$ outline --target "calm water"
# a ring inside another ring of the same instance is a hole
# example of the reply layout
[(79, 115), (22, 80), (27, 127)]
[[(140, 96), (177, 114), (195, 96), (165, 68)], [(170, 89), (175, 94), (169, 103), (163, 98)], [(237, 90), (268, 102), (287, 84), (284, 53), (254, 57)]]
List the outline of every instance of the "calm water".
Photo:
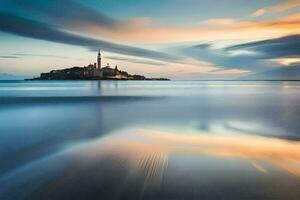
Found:
[(21, 199), (40, 200), (73, 199), (248, 199), (300, 199), (300, 82), (211, 82), (189, 81), (126, 81), (122, 82), (106, 81), (56, 81), (50, 82), (0, 81), (0, 200)]

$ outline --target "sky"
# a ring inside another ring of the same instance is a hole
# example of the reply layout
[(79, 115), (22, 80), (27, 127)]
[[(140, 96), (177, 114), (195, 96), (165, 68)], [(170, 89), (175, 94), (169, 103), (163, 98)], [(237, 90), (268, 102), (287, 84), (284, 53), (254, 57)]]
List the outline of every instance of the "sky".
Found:
[(102, 65), (116, 66), (133, 74), (141, 74), (150, 77), (163, 77), (182, 80), (216, 80), (239, 79), (290, 80), (300, 79), (300, 0), (178, 0), (42, 0), (0, 0), (0, 79), (37, 76), (42, 72), (76, 66), (84, 66), (95, 62), (98, 49), (102, 52)]

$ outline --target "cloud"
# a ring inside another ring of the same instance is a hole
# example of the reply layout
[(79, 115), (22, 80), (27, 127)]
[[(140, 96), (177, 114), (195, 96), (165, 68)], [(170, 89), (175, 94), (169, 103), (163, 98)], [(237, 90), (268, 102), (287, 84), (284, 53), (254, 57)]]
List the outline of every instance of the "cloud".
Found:
[(20, 12), (23, 16), (27, 16), (31, 18), (40, 19), (46, 22), (51, 23), (59, 24), (65, 26), (72, 26), (78, 23), (87, 23), (92, 24), (106, 28), (114, 29), (118, 28), (121, 24), (120, 22), (102, 14), (88, 7), (73, 0), (64, 0), (63, 4), (60, 0), (42, 0), (44, 1), (28, 0), (25, 1), (21, 0), (4, 0), (4, 4), (5, 3), (15, 8), (11, 14), (16, 14), (13, 12)]
[[(99, 37), (120, 42), (127, 42), (137, 44), (145, 44), (172, 43), (194, 41), (203, 41), (232, 39), (236, 40), (241, 39), (254, 40), (271, 38), (283, 36), (289, 34), (295, 34), (300, 32), (300, 14), (274, 20), (260, 21), (243, 21), (230, 18), (225, 18), (209, 19), (189, 27), (181, 27), (163, 26), (159, 21), (152, 18), (140, 16), (132, 19), (120, 20), (114, 19), (103, 14), (96, 10), (72, 0), (66, 0), (63, 4), (58, 0), (51, 1), (47, 0), (41, 2), (33, 0), (24, 1), (20, 0), (2, 0), (15, 8), (10, 10), (12, 15), (18, 14), (27, 18), (37, 19), (45, 23), (54, 25), (58, 27), (79, 33), (87, 34), (91, 34), (96, 37)], [(264, 9), (260, 9), (257, 13), (252, 15), (262, 15)], [(288, 5), (295, 5), (291, 3)]]
[(282, 12), (295, 8), (300, 7), (300, 1), (298, 0), (286, 0), (282, 1), (282, 2), (270, 7), (269, 8), (270, 11), (278, 12)]
[[(208, 75), (221, 73), (222, 74), (235, 72), (242, 75), (246, 73), (251, 73), (253, 74), (266, 72), (271, 70), (275, 70), (285, 68), (286, 65), (282, 63), (283, 61), (292, 64), (298, 61), (300, 57), (300, 35), (292, 35), (278, 38), (240, 44), (221, 48), (217, 48), (212, 44), (205, 43), (197, 45), (182, 45), (173, 48), (180, 54), (198, 60), (212, 63), (219, 68), (218, 70), (209, 72)], [(282, 69), (283, 72), (286, 69)]]
[(257, 17), (261, 16), (265, 14), (266, 10), (262, 8), (263, 9), (259, 9), (255, 11), (255, 12), (251, 14), (251, 17)]
[(90, 49), (101, 49), (110, 52), (140, 57), (143, 57), (158, 60), (172, 62), (176, 61), (179, 57), (174, 56), (164, 53), (131, 46), (114, 43), (82, 36), (60, 30), (53, 26), (43, 23), (11, 15), (2, 13), (0, 13), (0, 30), (22, 36), (37, 39), (54, 42), (66, 44), (86, 47)]
[(19, 56), (15, 56), (5, 55), (1, 55), (0, 58), (8, 59), (12, 59), (19, 58)]
[(229, 18), (218, 18), (214, 19), (210, 19), (200, 22), (200, 26), (201, 25), (216, 27), (229, 27), (235, 25), (237, 21), (235, 20), (237, 19)]
[(33, 54), (17, 53), (12, 53), (14, 54), (9, 54), (11, 55), (19, 58), (20, 57), (28, 56), (37, 57), (41, 57), (56, 58), (66, 59), (69, 57), (57, 55), (45, 54)]
[(97, 29), (101, 29), (102, 31), (115, 32), (132, 31), (138, 28), (146, 26), (152, 24), (155, 20), (149, 17), (137, 17), (132, 19), (120, 20), (115, 19), (111, 17), (107, 16), (96, 10), (92, 8), (80, 3), (73, 0), (65, 0), (63, 5), (60, 0), (43, 0), (42, 2), (34, 0), (27, 0), (26, 2), (22, 0), (3, 0), (7, 4), (15, 8), (14, 10), (9, 13), (13, 15), (21, 13), (22, 16), (33, 19), (38, 19), (45, 23), (52, 24), (65, 28), (72, 29), (77, 31), (81, 31), (89, 28), (90, 27), (97, 27)]
[(106, 56), (105, 58), (113, 60), (122, 61), (134, 63), (140, 64), (144, 64), (157, 66), (161, 66), (165, 65), (165, 63), (153, 61), (142, 59), (131, 58), (125, 57), (110, 56)]
[(217, 49), (211, 44), (202, 44), (198, 45), (190, 46), (185, 45), (176, 47), (178, 53), (191, 58), (201, 61), (205, 61), (210, 63), (214, 63), (219, 69), (216, 70), (229, 69), (238, 69), (242, 71), (261, 71), (265, 69), (265, 68), (269, 68), (270, 66), (262, 60), (254, 59), (254, 58), (247, 55), (240, 55), (232, 56), (226, 49), (222, 48)]
[(284, 66), (290, 66), (297, 63), (300, 63), (300, 57), (295, 57), (297, 58), (275, 58), (274, 61), (283, 65)]
[(255, 12), (251, 14), (252, 17), (256, 17), (261, 16), (267, 13), (282, 12), (289, 11), (287, 10), (293, 9), (299, 7), (300, 7), (300, 1), (298, 0), (284, 0), (272, 6), (267, 7), (256, 10)]
[(251, 57), (263, 58), (266, 59), (285, 57), (300, 57), (300, 35), (292, 35), (283, 37), (280, 38), (264, 40), (256, 42), (253, 42), (237, 45), (232, 46), (225, 49), (227, 51), (235, 51), (244, 50), (251, 51), (256, 53), (258, 53)]
[(88, 23), (81, 25), (81, 31), (119, 41), (124, 41), (137, 44), (158, 44), (201, 41), (222, 40), (254, 40), (272, 38), (278, 37), (291, 34), (295, 34), (300, 32), (300, 15), (298, 12), (297, 14), (293, 14), (283, 17), (275, 19), (260, 21), (253, 21), (237, 20), (226, 18), (209, 19), (190, 27), (182, 27), (144, 26), (140, 25), (140, 26), (133, 27), (119, 31), (108, 30)]

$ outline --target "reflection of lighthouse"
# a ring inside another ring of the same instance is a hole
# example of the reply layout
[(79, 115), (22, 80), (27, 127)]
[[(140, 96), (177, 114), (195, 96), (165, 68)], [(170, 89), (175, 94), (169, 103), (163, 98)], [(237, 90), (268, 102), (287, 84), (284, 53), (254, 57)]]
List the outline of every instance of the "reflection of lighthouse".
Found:
[(99, 49), (97, 59), (97, 68), (100, 69), (101, 69), (101, 54)]

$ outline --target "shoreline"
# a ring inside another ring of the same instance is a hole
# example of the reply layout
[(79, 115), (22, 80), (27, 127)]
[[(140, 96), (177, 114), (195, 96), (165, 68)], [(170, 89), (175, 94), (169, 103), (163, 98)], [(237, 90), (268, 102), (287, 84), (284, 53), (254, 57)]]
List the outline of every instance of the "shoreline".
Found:
[(299, 82), (300, 80), (174, 80), (165, 78), (161, 79), (157, 78), (159, 79), (25, 79), (7, 80), (0, 80), (1, 81), (108, 81), (106, 80), (111, 81), (190, 81), (209, 82)]
[(148, 79), (22, 79), (25, 81), (171, 81), (171, 79), (163, 78), (157, 78), (151, 79), (152, 78)]

